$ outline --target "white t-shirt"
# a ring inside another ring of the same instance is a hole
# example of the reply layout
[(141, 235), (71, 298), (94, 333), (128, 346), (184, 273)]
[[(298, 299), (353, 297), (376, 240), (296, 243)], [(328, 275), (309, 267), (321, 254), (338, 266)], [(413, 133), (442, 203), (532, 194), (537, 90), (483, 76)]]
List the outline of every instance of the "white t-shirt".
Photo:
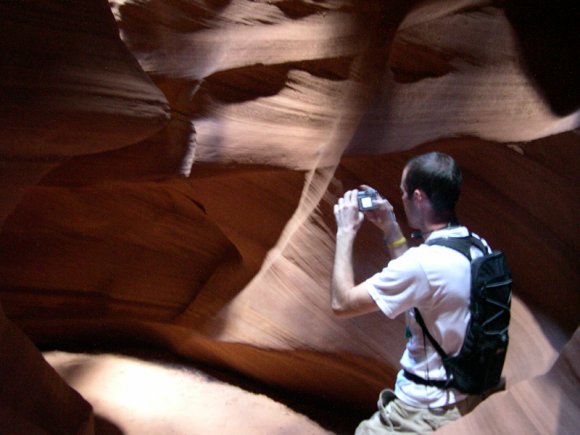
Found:
[[(446, 373), (439, 356), (415, 319), (413, 308), (417, 307), (421, 314), (429, 331), (433, 337), (449, 355), (457, 354), (463, 344), (466, 328), (470, 318), (469, 306), (470, 292), (470, 264), (466, 257), (454, 250), (441, 246), (424, 244), (409, 249), (400, 257), (389, 262), (385, 269), (364, 281), (368, 291), (383, 313), (392, 319), (405, 312), (407, 328), (412, 334), (400, 361), (403, 369), (425, 379), (446, 380)], [(453, 389), (445, 390), (434, 387), (417, 384), (405, 378), (402, 369), (398, 374), (395, 387), (395, 393), (399, 399), (412, 406), (421, 407), (439, 407), (455, 403), (464, 399), (465, 395)], [(426, 241), (443, 237), (463, 237), (468, 235), (467, 227), (459, 226), (433, 231)], [(483, 254), (476, 248), (471, 248), (472, 259)]]

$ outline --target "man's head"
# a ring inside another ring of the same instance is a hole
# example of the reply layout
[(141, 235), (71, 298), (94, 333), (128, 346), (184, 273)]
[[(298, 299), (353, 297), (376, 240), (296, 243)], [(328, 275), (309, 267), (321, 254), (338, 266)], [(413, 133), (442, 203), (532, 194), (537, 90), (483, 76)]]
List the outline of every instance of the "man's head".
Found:
[(407, 164), (403, 172), (401, 187), (403, 191), (403, 198), (406, 203), (406, 211), (409, 222), (413, 227), (413, 214), (418, 214), (410, 206), (414, 200), (428, 199), (433, 213), (429, 218), (437, 222), (449, 222), (455, 219), (455, 206), (459, 198), (462, 179), (461, 171), (452, 156), (437, 152), (431, 152), (412, 158)]

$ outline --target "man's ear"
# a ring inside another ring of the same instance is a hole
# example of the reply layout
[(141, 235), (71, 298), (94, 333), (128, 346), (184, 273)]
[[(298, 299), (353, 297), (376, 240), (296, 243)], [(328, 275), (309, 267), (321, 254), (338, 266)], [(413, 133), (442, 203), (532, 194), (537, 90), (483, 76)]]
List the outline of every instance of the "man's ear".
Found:
[(415, 189), (413, 192), (413, 199), (415, 199), (417, 201), (424, 201), (427, 197), (424, 191), (423, 191), (419, 189)]

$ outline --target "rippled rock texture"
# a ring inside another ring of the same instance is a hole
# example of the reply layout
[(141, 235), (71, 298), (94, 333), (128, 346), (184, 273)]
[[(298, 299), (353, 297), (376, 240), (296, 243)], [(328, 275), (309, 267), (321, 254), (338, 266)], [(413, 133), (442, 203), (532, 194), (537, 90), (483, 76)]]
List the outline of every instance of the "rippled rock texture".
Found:
[[(66, 423), (51, 422), (33, 412), (39, 405), (2, 392), (0, 420), (50, 429), (65, 423), (91, 432), (91, 408), (61, 381), (22, 331), (39, 347), (96, 342), (158, 344), (187, 359), (218, 364), (282, 389), (347, 401), (371, 412), (377, 391), (393, 382), (404, 341), (402, 321), (388, 321), (379, 314), (352, 320), (335, 319), (329, 307), (329, 279), (334, 247), (333, 203), (342, 190), (363, 183), (374, 185), (392, 200), (403, 219), (397, 184), (407, 157), (430, 148), (454, 154), (464, 169), (465, 185), (459, 212), (462, 221), (508, 254), (515, 280), (511, 345), (505, 371), (508, 391), (492, 397), (519, 406), (519, 384), (536, 391), (546, 382), (553, 386), (553, 398), (543, 411), (577, 425), (578, 405), (562, 379), (577, 385), (578, 369), (564, 370), (559, 362), (545, 375), (579, 324), (578, 164), (580, 119), (573, 23), (577, 11), (566, 2), (474, 1), (193, 1), (175, 0), (46, 2), (8, 1), (0, 5), (2, 43), (0, 142), (2, 231), (0, 235), (0, 298), (7, 318), (1, 318), (2, 356), (22, 346), (27, 352), (3, 361), (2, 380), (16, 386), (24, 376), (19, 358), (27, 362), (39, 380), (30, 376), (27, 392), (46, 409), (59, 409), (69, 399), (80, 409), (62, 414)], [(356, 248), (356, 270), (361, 278), (383, 266), (388, 259), (373, 228), (365, 228)], [(61, 387), (70, 397), (44, 395), (42, 378), (51, 392)], [(547, 429), (528, 421), (540, 433)]]

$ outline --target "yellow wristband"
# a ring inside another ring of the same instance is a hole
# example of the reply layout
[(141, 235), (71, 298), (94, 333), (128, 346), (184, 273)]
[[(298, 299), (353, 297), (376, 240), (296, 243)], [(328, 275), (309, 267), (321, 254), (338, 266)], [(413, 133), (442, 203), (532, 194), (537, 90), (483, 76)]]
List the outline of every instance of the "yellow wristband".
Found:
[(390, 243), (387, 243), (387, 247), (391, 248), (395, 248), (399, 247), (403, 245), (407, 242), (407, 239), (403, 236), (400, 238)]

